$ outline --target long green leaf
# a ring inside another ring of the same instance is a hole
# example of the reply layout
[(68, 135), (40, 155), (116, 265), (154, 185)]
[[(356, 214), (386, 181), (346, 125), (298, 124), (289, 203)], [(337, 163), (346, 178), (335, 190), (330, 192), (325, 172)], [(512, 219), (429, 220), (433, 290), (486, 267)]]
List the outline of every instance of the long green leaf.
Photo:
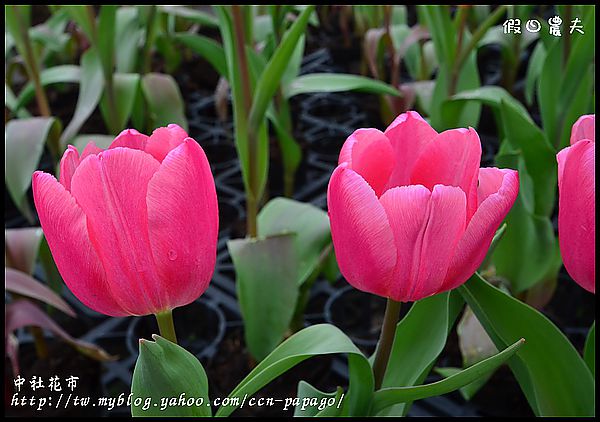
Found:
[[(149, 417), (168, 416), (189, 416), (204, 417), (212, 415), (208, 393), (208, 380), (205, 372), (201, 364), (196, 357), (181, 347), (155, 334), (152, 341), (141, 339), (139, 343), (140, 353), (134, 369), (131, 387), (132, 397), (131, 408), (132, 416), (145, 416)], [(180, 405), (178, 400), (182, 395), (186, 403), (190, 398), (194, 399), (194, 406)], [(177, 403), (169, 403), (170, 398), (175, 398)], [(152, 400), (151, 404), (145, 407), (148, 399)], [(138, 403), (135, 399), (140, 399)]]
[[(140, 88), (140, 75), (133, 73), (115, 73), (113, 76), (113, 88), (115, 93), (116, 107), (116, 115), (118, 119), (118, 129), (120, 130), (124, 129), (132, 113), (134, 105), (135, 98)], [(107, 108), (109, 107), (106, 95), (104, 95), (100, 103), (100, 107), (106, 122), (109, 115)]]
[(302, 75), (293, 80), (290, 84), (284, 88), (284, 94), (287, 99), (299, 94), (322, 92), (357, 91), (377, 94), (384, 94), (398, 96), (400, 91), (390, 85), (383, 82), (362, 76), (346, 74), (324, 73), (316, 73), (314, 74)]
[[(450, 292), (446, 292), (419, 301), (413, 304), (407, 315), (398, 323), (388, 366), (382, 384), (383, 388), (412, 386), (421, 383), (425, 378), (445, 346), (448, 335), (461, 309), (463, 302), (458, 294)], [(399, 404), (383, 411), (382, 416), (403, 415), (408, 412), (408, 404)], [(422, 334), (426, 332), (426, 337)]]
[[(40, 81), (43, 87), (53, 84), (60, 83), (80, 83), (80, 67), (76, 65), (60, 65), (46, 69), (44, 69), (40, 74)], [(14, 106), (17, 110), (27, 105), (35, 96), (35, 89), (32, 82), (28, 82), (18, 95), (16, 102)]]
[(141, 83), (144, 96), (148, 105), (151, 118), (151, 125), (153, 129), (173, 123), (177, 124), (187, 131), (188, 127), (188, 123), (185, 114), (185, 109), (183, 99), (177, 83), (171, 75), (155, 73), (147, 73), (143, 78)]
[[(237, 294), (244, 322), (244, 336), (250, 353), (258, 360), (265, 358), (282, 340), (292, 318), (298, 295), (297, 281), (299, 268), (297, 255), (294, 242), (295, 234), (289, 233), (260, 239), (237, 239), (228, 241), (228, 247), (235, 269)], [(269, 300), (265, 300), (265, 292), (268, 292)]]
[(31, 211), (25, 195), (31, 184), (32, 173), (36, 170), (44, 148), (45, 142), (56, 147), (61, 129), (61, 123), (55, 118), (34, 117), (34, 118), (10, 120), (6, 126), (5, 131), (5, 175), (6, 186), (15, 204), (27, 218), (31, 219)]
[[(300, 402), (295, 406), (294, 413), (294, 417), (312, 417), (335, 416), (339, 416), (342, 409), (338, 406), (343, 397), (343, 389), (339, 386), (336, 391), (332, 393), (326, 393), (321, 391), (304, 381), (299, 381), (298, 388), (296, 396)], [(333, 405), (329, 406), (325, 404), (332, 401)]]
[(585, 361), (593, 375), (595, 378), (595, 321), (591, 327), (585, 342), (584, 351), (584, 357)]
[(211, 27), (217, 27), (219, 22), (217, 18), (213, 15), (206, 12), (188, 7), (182, 6), (159, 6), (161, 11), (170, 15), (181, 17), (200, 24)]
[(286, 198), (279, 197), (271, 200), (263, 207), (258, 216), (258, 235), (262, 237), (273, 236), (285, 233), (294, 233), (295, 235), (292, 239), (298, 259), (297, 285), (301, 285), (313, 272), (319, 263), (319, 257), (322, 251), (331, 241), (329, 225), (329, 219), (326, 212), (312, 205)]
[(279, 86), (282, 77), (296, 48), (297, 44), (304, 32), (310, 15), (315, 7), (309, 6), (301, 12), (297, 19), (286, 33), (257, 82), (252, 103), (251, 109), (248, 115), (248, 125), (249, 131), (257, 131), (260, 126), (262, 126), (266, 111), (275, 93)]
[(102, 67), (99, 57), (95, 49), (90, 48), (82, 55), (80, 67), (81, 79), (78, 98), (73, 117), (63, 132), (60, 141), (64, 147), (77, 134), (81, 127), (96, 108), (104, 90), (104, 81)]
[(512, 370), (536, 415), (545, 416), (592, 416), (595, 412), (595, 384), (590, 370), (573, 346), (559, 329), (541, 313), (489, 284), (476, 273), (473, 277), (458, 289), (498, 348), (504, 348), (521, 338), (527, 338), (527, 346), (518, 351), (509, 363)]
[(228, 74), (227, 69), (227, 64), (224, 51), (222, 46), (212, 39), (208, 37), (195, 34), (183, 33), (178, 33), (174, 35), (174, 39), (181, 42), (207, 60), (215, 69), (220, 75), (227, 77)]
[(375, 392), (373, 398), (372, 413), (375, 414), (384, 409), (395, 404), (408, 402), (434, 396), (438, 396), (456, 390), (473, 382), (497, 368), (511, 357), (525, 343), (525, 339), (521, 339), (516, 342), (501, 352), (478, 363), (460, 372), (435, 383), (410, 387), (385, 388)]
[[(342, 406), (343, 408), (342, 415), (353, 416), (365, 416), (368, 412), (373, 392), (374, 381), (370, 365), (367, 359), (345, 334), (336, 327), (329, 324), (317, 324), (304, 329), (296, 333), (285, 341), (251, 371), (227, 397), (241, 399), (254, 393), (283, 373), (305, 360), (318, 355), (343, 354), (348, 354), (350, 384)], [(220, 407), (215, 416), (228, 416), (240, 405), (234, 406)]]

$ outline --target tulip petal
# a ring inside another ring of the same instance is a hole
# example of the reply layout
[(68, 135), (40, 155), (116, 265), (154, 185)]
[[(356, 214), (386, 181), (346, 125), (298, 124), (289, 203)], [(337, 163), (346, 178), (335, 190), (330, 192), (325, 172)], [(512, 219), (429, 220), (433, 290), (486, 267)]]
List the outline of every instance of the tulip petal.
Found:
[(344, 144), (340, 153), (339, 162), (346, 162), (350, 168), (362, 176), (373, 189), (378, 197), (380, 196), (388, 182), (389, 177), (394, 167), (394, 154), (388, 138), (380, 131), (376, 129), (359, 129), (350, 135)]
[(398, 116), (388, 127), (385, 131), (385, 134), (389, 139), (393, 149), (396, 164), (390, 177), (387, 188), (410, 184), (410, 176), (412, 173), (414, 165), (425, 147), (437, 136), (437, 133), (417, 112), (409, 111)]
[(32, 183), (33, 197), (43, 231), (60, 274), (69, 288), (78, 299), (87, 306), (101, 313), (113, 316), (125, 316), (129, 313), (119, 305), (119, 297), (112, 294), (111, 290), (107, 283), (103, 267), (89, 239), (86, 223), (86, 217), (69, 192), (52, 176), (46, 173), (38, 171), (33, 174)]
[(559, 242), (564, 265), (571, 277), (586, 290), (595, 293), (595, 170), (594, 166), (595, 156), (595, 142), (588, 140), (582, 140), (567, 148), (558, 154), (559, 167), (562, 171), (559, 177), (559, 215), (558, 219), (559, 235)]
[(396, 262), (396, 253), (393, 234), (384, 209), (373, 190), (361, 176), (352, 170), (347, 168), (347, 164), (343, 163), (334, 170), (328, 186), (328, 205), (333, 243), (338, 264), (341, 272), (349, 283), (358, 289), (386, 297)]
[(414, 279), (417, 275), (420, 254), (415, 245), (422, 240), (422, 233), (428, 214), (428, 210), (431, 193), (428, 189), (421, 185), (407, 186), (395, 187), (388, 190), (381, 196), (380, 201), (386, 212), (392, 230), (397, 251), (397, 257), (394, 276), (389, 287), (389, 296), (397, 301), (408, 301), (408, 296)]
[[(448, 273), (440, 291), (450, 290), (458, 286), (468, 279), (477, 269), (481, 264), (487, 253), (494, 235), (501, 222), (505, 218), (517, 197), (519, 189), (518, 173), (510, 169), (482, 168), (480, 171), (478, 197), (482, 200), (455, 249), (456, 252), (452, 258)], [(499, 187), (498, 182), (501, 178), (501, 183)], [(497, 192), (492, 191), (497, 187)]]
[(93, 154), (96, 155), (103, 151), (103, 149), (98, 147), (93, 141), (90, 141), (85, 147), (80, 157), (79, 162), (83, 161), (86, 157)]
[(575, 123), (572, 128), (570, 139), (571, 146), (580, 140), (587, 139), (595, 142), (595, 114), (589, 115), (584, 115), (579, 118)]
[(188, 135), (184, 129), (175, 124), (170, 124), (166, 127), (162, 127), (155, 129), (151, 136), (149, 138), (145, 150), (161, 163), (169, 152), (184, 142)]
[(111, 149), (122, 147), (140, 150), (145, 150), (148, 140), (148, 136), (141, 133), (134, 129), (126, 129), (121, 132), (113, 141), (109, 147)]
[(163, 286), (163, 290), (167, 295), (169, 308), (186, 305), (199, 297), (207, 288), (212, 276), (216, 259), (216, 248), (218, 233), (218, 209), (216, 192), (213, 178), (207, 158), (202, 148), (192, 138), (187, 138), (183, 143), (171, 151), (164, 159), (159, 169), (149, 182), (147, 197), (149, 235), (153, 254)]
[(411, 184), (422, 184), (431, 190), (437, 184), (460, 187), (467, 196), (467, 222), (471, 218), (477, 208), (477, 181), (481, 155), (481, 143), (475, 130), (470, 129), (454, 129), (445, 131), (436, 136), (425, 148), (415, 164), (411, 177)]
[(71, 180), (80, 161), (78, 151), (76, 147), (69, 145), (63, 155), (60, 162), (60, 170), (59, 181), (69, 192), (71, 187)]
[(114, 148), (86, 158), (78, 167), (72, 180), (72, 193), (87, 217), (88, 229), (91, 241), (103, 265), (114, 294), (119, 296), (123, 308), (133, 315), (143, 315), (164, 310), (158, 277), (153, 260), (149, 241), (146, 202), (146, 195), (148, 183), (160, 165), (152, 156), (140, 150), (127, 148)]

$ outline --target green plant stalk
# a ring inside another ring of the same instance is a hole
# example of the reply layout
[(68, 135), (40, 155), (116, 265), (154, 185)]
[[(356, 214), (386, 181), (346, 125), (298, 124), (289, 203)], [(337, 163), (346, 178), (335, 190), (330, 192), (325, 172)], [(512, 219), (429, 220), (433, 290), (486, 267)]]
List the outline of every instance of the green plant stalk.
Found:
[[(278, 117), (281, 117), (281, 120), (285, 129), (289, 134), (293, 134), (293, 127), (290, 108), (288, 100), (283, 95), (282, 87), (279, 87), (275, 97), (275, 106), (277, 111)], [(292, 197), (294, 189), (295, 179), (295, 173), (296, 169), (291, 167), (285, 159), (283, 161), (284, 170), (283, 168), (284, 188), (284, 196), (288, 197)]]
[[(466, 21), (468, 9), (469, 6), (458, 6), (458, 10), (456, 18), (458, 25), (457, 31), (458, 35), (457, 42), (456, 51), (461, 52), (466, 26)], [(456, 92), (460, 67), (451, 73), (451, 78), (449, 86), (449, 96), (453, 96)]]
[(400, 313), (401, 303), (388, 298), (387, 301), (384, 319), (373, 365), (373, 370), (375, 382), (375, 391), (381, 388), (383, 380), (388, 363), (399, 317)]
[(290, 329), (292, 334), (297, 332), (304, 328), (304, 312), (310, 296), (310, 291), (322, 269), (327, 258), (332, 251), (333, 247), (333, 243), (329, 243), (321, 252), (318, 259), (318, 263), (314, 270), (304, 283), (300, 287), (299, 295), (294, 313), (290, 325)]
[(156, 30), (156, 5), (151, 5), (148, 14), (147, 19), (148, 19), (146, 27), (146, 36), (143, 48), (142, 59), (141, 73), (144, 74), (150, 72), (151, 68), (152, 49), (152, 45), (154, 41)]
[[(249, 178), (250, 192), (247, 192), (246, 199), (246, 226), (247, 235), (251, 237), (257, 237), (257, 228), (258, 198), (256, 198), (256, 192), (258, 192), (257, 152), (258, 146), (258, 128), (247, 127), (247, 133), (249, 168)], [(244, 18), (240, 6), (235, 5), (231, 7), (233, 20), (234, 36), (234, 47), (240, 64), (239, 69), (242, 88), (241, 92), (242, 96), (245, 113), (249, 113), (252, 106), (252, 91), (248, 61), (245, 49), (246, 43), (245, 37)], [(243, 117), (245, 122), (248, 119), (247, 114)]]
[(454, 95), (458, 81), (458, 77), (464, 63), (473, 49), (476, 47), (478, 42), (482, 39), (485, 34), (497, 21), (505, 13), (507, 6), (505, 5), (501, 5), (491, 14), (488, 17), (481, 25), (473, 35), (470, 40), (470, 41), (464, 49), (458, 51), (458, 55), (452, 67), (452, 80), (456, 80), (455, 84), (450, 83), (450, 95)]
[(20, 53), (24, 58), (26, 70), (29, 78), (34, 84), (36, 100), (41, 116), (46, 117), (50, 117), (51, 113), (48, 100), (45, 92), (41, 83), (39, 66), (36, 58), (28, 31), (28, 27), (24, 23), (19, 10), (19, 6), (7, 6), (13, 8), (14, 14), (18, 21), (20, 35), (24, 51), (20, 52)]
[(164, 338), (176, 344), (177, 344), (177, 340), (175, 330), (172, 314), (172, 310), (169, 310), (155, 314), (159, 328), (160, 335)]

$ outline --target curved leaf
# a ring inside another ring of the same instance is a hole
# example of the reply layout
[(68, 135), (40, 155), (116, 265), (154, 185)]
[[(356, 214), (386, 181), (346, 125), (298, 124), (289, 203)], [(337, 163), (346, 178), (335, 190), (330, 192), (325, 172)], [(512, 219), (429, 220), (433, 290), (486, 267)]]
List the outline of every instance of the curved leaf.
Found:
[[(294, 417), (312, 417), (335, 416), (339, 416), (341, 412), (341, 407), (338, 406), (343, 398), (343, 389), (339, 386), (334, 393), (326, 393), (321, 391), (304, 381), (299, 381), (296, 398), (300, 401), (298, 405), (295, 406), (294, 413)], [(322, 405), (323, 402), (327, 403), (329, 401), (333, 402), (334, 406), (326, 406)], [(324, 407), (320, 410), (320, 405)], [(313, 405), (316, 401), (317, 405)]]
[(375, 414), (383, 409), (398, 403), (402, 403), (445, 394), (458, 389), (471, 383), (498, 367), (512, 356), (525, 343), (525, 339), (521, 339), (516, 342), (501, 352), (478, 363), (462, 371), (437, 382), (429, 384), (410, 387), (388, 388), (384, 388), (375, 392), (373, 397), (372, 412)]
[(95, 49), (90, 48), (82, 55), (80, 68), (81, 76), (78, 99), (72, 119), (67, 126), (61, 136), (61, 145), (66, 146), (71, 139), (76, 136), (82, 126), (96, 108), (104, 90), (104, 80), (101, 62)]
[(208, 61), (220, 75), (227, 76), (227, 65), (224, 51), (222, 46), (211, 38), (197, 34), (183, 33), (175, 33), (174, 39), (178, 40)]
[(60, 310), (72, 317), (77, 317), (72, 308), (58, 295), (41, 283), (25, 273), (11, 268), (5, 268), (5, 289), (16, 294), (39, 300)]
[(304, 33), (308, 20), (315, 6), (309, 6), (302, 11), (296, 20), (285, 34), (281, 42), (270, 59), (260, 76), (256, 84), (251, 108), (248, 115), (248, 127), (250, 132), (256, 131), (261, 127), (268, 107), (277, 89), (279, 88), (281, 80), (296, 49), (297, 44)]
[[(266, 357), (282, 340), (291, 320), (298, 295), (297, 281), (298, 265), (298, 257), (295, 251), (294, 234), (286, 234), (257, 239), (251, 238), (230, 240), (227, 244), (235, 269), (237, 294), (244, 322), (244, 334), (249, 351), (258, 361)], [(269, 300), (265, 300), (265, 292), (268, 292)]]
[[(415, 302), (408, 313), (397, 325), (396, 331), (388, 365), (382, 384), (383, 388), (412, 386), (423, 382), (432, 367), (445, 346), (448, 335), (462, 307), (463, 302), (459, 295), (453, 292), (446, 292)], [(403, 415), (408, 412), (408, 405), (400, 404), (383, 411), (382, 416)], [(423, 335), (424, 331), (428, 335)]]
[[(196, 357), (181, 347), (155, 334), (153, 336), (154, 342), (143, 339), (139, 340), (140, 352), (134, 369), (131, 387), (133, 398), (131, 406), (132, 416), (145, 416), (149, 417), (168, 416), (197, 416), (202, 417), (211, 416), (211, 408), (208, 393), (208, 380), (203, 367)], [(162, 407), (163, 400), (183, 397), (186, 403), (188, 399), (193, 398), (195, 403), (191, 406), (167, 403), (169, 406)], [(146, 399), (151, 397), (153, 404), (144, 409), (143, 405)], [(135, 406), (135, 398), (141, 398), (141, 405)], [(196, 400), (201, 399), (201, 403)]]
[[(318, 324), (306, 328), (296, 333), (285, 341), (251, 371), (228, 396), (242, 398), (246, 395), (251, 395), (280, 375), (301, 362), (313, 356), (343, 353), (348, 355), (350, 385), (342, 406), (342, 415), (362, 416), (367, 414), (373, 392), (374, 381), (370, 365), (367, 359), (345, 334), (336, 327), (329, 324)], [(220, 407), (215, 416), (228, 416), (235, 410), (236, 406)]]
[(193, 8), (182, 6), (159, 6), (161, 12), (166, 13), (172, 15), (181, 17), (200, 24), (212, 27), (218, 27), (218, 19), (213, 15), (203, 11)]
[(31, 184), (32, 173), (36, 170), (46, 142), (52, 145), (56, 144), (61, 130), (60, 122), (54, 118), (33, 117), (35, 118), (17, 119), (9, 121), (5, 129), (5, 157), (11, 157), (5, 160), (5, 180), (7, 188), (16, 206), (27, 216), (31, 219), (30, 210), (25, 195)]
[(591, 327), (585, 342), (584, 351), (584, 359), (591, 371), (593, 376), (595, 377), (595, 321)]
[[(61, 65), (46, 69), (44, 69), (40, 74), (40, 81), (43, 86), (59, 83), (79, 83), (80, 79), (80, 68), (76, 65)], [(28, 82), (18, 96), (15, 105), (15, 109), (17, 110), (26, 105), (35, 97), (35, 89), (32, 82)]]
[(562, 332), (541, 313), (489, 284), (477, 273), (458, 289), (490, 336), (496, 347), (503, 348), (522, 337), (528, 340), (527, 346), (518, 351), (509, 364), (536, 415), (563, 416), (592, 416), (595, 412), (595, 384), (591, 373), (584, 361)]
[(376, 94), (386, 94), (395, 96), (399, 96), (399, 91), (390, 85), (383, 82), (362, 76), (346, 74), (326, 73), (312, 73), (314, 74), (303, 75), (298, 77), (291, 82), (291, 84), (284, 88), (284, 97), (289, 98), (301, 94), (319, 92), (331, 92), (358, 91)]
[(43, 233), (41, 227), (28, 227), (26, 228), (21, 228), (5, 229), (5, 265), (23, 272), (30, 275), (33, 274), (35, 264), (43, 237)]
[(185, 111), (183, 99), (177, 83), (171, 75), (152, 73), (147, 73), (142, 80), (142, 87), (144, 95), (148, 104), (152, 122), (152, 129), (173, 123), (177, 124), (187, 131), (188, 125), (185, 115)]
[(331, 241), (329, 225), (329, 219), (326, 212), (310, 204), (297, 201), (288, 198), (278, 197), (268, 202), (261, 210), (258, 216), (258, 236), (272, 236), (287, 233), (294, 233), (293, 240), (295, 251), (298, 257), (298, 273), (297, 284), (300, 285), (312, 274), (319, 263), (319, 258), (323, 250)]

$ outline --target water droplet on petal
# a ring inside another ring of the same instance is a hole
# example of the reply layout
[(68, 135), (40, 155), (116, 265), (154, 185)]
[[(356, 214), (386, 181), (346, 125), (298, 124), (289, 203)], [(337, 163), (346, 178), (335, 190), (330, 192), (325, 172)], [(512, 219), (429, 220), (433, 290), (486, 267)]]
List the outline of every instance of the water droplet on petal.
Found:
[(171, 250), (168, 252), (168, 256), (169, 260), (173, 261), (177, 259), (177, 252), (175, 250)]

